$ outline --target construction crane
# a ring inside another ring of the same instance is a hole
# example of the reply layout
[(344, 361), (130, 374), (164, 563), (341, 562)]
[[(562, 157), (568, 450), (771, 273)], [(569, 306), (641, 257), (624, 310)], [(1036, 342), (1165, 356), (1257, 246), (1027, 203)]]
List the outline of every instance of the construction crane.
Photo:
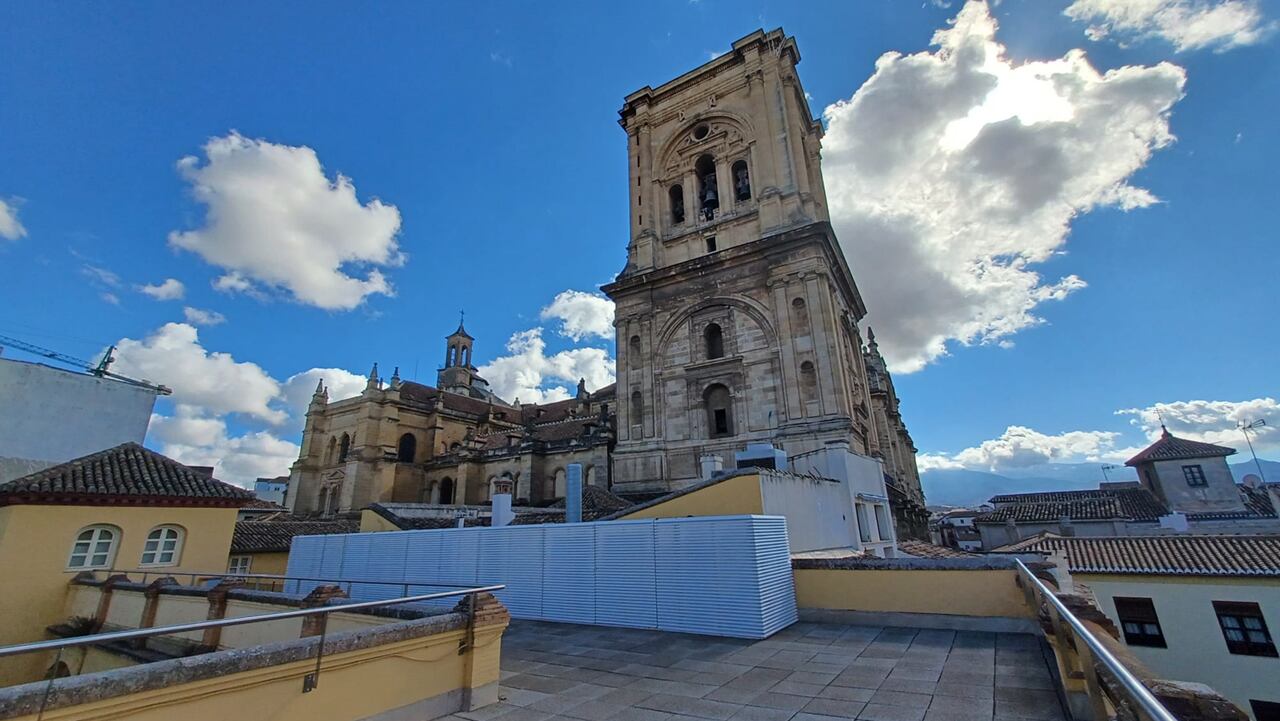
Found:
[(110, 346), (99, 362), (92, 363), (11, 337), (0, 335), (0, 347), (10, 346), (31, 354), (43, 357), (84, 370), (94, 376), (108, 378), (153, 391), (161, 395), (170, 395), (173, 391), (166, 386), (154, 384), (111, 372), (109, 368), (114, 361), (115, 345)]

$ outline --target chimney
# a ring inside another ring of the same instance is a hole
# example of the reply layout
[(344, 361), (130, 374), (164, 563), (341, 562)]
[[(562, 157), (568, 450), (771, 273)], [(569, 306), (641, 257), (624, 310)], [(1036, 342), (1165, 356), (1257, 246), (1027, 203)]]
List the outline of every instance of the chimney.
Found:
[(1059, 530), (1061, 536), (1068, 537), (1074, 537), (1076, 533), (1071, 517), (1065, 515), (1060, 517), (1059, 522)]
[(713, 454), (705, 454), (699, 457), (700, 468), (701, 470), (700, 476), (702, 480), (709, 480), (715, 475), (723, 470), (723, 457)]
[(187, 466), (190, 470), (203, 477), (209, 478), (213, 478), (214, 468), (213, 466)]
[(572, 463), (567, 466), (566, 491), (566, 523), (582, 523), (582, 497), (583, 493), (582, 468), (581, 463)]
[(492, 498), (491, 517), (491, 526), (495, 527), (508, 526), (514, 519), (514, 513), (512, 509), (512, 498), (514, 483), (511, 479), (503, 477), (494, 481), (494, 494)]

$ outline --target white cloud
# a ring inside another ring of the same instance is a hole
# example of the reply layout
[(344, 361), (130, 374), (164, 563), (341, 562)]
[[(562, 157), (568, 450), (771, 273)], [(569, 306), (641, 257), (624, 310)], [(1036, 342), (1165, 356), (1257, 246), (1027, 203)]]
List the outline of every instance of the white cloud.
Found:
[[(248, 485), (254, 478), (284, 475), (299, 454), (299, 446), (285, 437), (299, 435), (304, 425), (306, 410), (318, 380), (324, 377), (331, 402), (358, 395), (364, 388), (365, 378), (338, 368), (315, 368), (293, 375), (282, 384), (253, 363), (236, 361), (230, 354), (208, 351), (201, 346), (195, 327), (171, 322), (141, 341), (125, 338), (117, 342), (117, 372), (166, 384), (173, 388), (171, 415), (153, 414), (148, 438), (158, 444), (160, 452), (188, 464), (213, 466), (220, 479)], [(230, 415), (238, 414), (242, 424), (266, 426), (232, 435), (227, 428)]]
[(1273, 398), (1266, 397), (1243, 401), (1197, 400), (1158, 403), (1142, 408), (1129, 408), (1116, 411), (1117, 415), (1131, 416), (1130, 423), (1141, 429), (1151, 441), (1160, 435), (1162, 422), (1172, 434), (1189, 439), (1224, 445), (1242, 450), (1246, 448), (1239, 424), (1261, 419), (1267, 423), (1253, 432), (1255, 449), (1280, 450), (1280, 402)]
[(1099, 74), (1078, 49), (1057, 60), (1013, 63), (995, 38), (997, 26), (984, 2), (968, 2), (950, 27), (934, 35), (935, 52), (882, 55), (871, 78), (847, 101), (838, 102), (825, 110), (824, 173), (834, 223), (866, 298), (880, 345), (896, 372), (914, 372), (947, 352), (947, 343), (994, 343), (1040, 322), (1036, 307), (1086, 287), (1077, 275), (1044, 280), (1034, 267), (1062, 251), (1072, 219), (1097, 207), (1139, 208), (1157, 201), (1152, 194), (1127, 182), (1156, 150), (1172, 142), (1168, 113), (1181, 96), (1186, 74), (1178, 66), (1124, 67)]
[(393, 295), (392, 286), (377, 267), (401, 266), (405, 259), (396, 242), (401, 222), (399, 210), (376, 199), (361, 205), (352, 181), (339, 173), (331, 182), (313, 149), (248, 139), (234, 132), (226, 137), (210, 139), (205, 146), (205, 163), (190, 155), (178, 162), (178, 170), (191, 185), (195, 199), (207, 207), (205, 226), (195, 230), (171, 233), (168, 240), (173, 246), (197, 253), (206, 261), (228, 271), (213, 283), (220, 290), (245, 292), (272, 289), (287, 291), (296, 301), (327, 309), (352, 309), (374, 294)]
[(99, 297), (105, 302), (111, 305), (119, 306), (121, 302), (119, 298), (116, 294), (109, 292), (102, 292)]
[(1118, 35), (1122, 44), (1132, 39), (1159, 38), (1171, 44), (1179, 52), (1211, 47), (1219, 52), (1260, 42), (1276, 28), (1275, 22), (1266, 23), (1261, 4), (1255, 0), (1076, 0), (1063, 12), (1076, 21), (1090, 23), (1085, 35), (1096, 41)]
[(21, 224), (18, 218), (18, 201), (14, 199), (6, 200), (0, 197), (0, 237), (9, 240), (17, 240), (27, 234), (25, 227)]
[(567, 290), (558, 294), (549, 305), (541, 310), (540, 317), (544, 320), (557, 319), (561, 321), (559, 333), (576, 341), (581, 341), (592, 336), (604, 339), (612, 339), (614, 335), (614, 302), (602, 296), (575, 290)]
[(215, 311), (186, 306), (183, 309), (185, 319), (188, 324), (199, 326), (209, 326), (218, 325), (224, 323), (226, 319), (224, 315)]
[(119, 275), (108, 269), (87, 263), (81, 265), (81, 273), (87, 277), (97, 285), (113, 288), (119, 288), (123, 285)]
[[(614, 382), (616, 365), (605, 350), (597, 348), (573, 348), (548, 356), (540, 327), (513, 334), (506, 346), (509, 355), (497, 358), (477, 369), (499, 397), (512, 401), (518, 398), (522, 403), (543, 403), (569, 398), (572, 394), (568, 386), (575, 385), (580, 378), (585, 379), (588, 390), (594, 390)], [(558, 386), (557, 381), (567, 384)]]
[(300, 452), (300, 446), (266, 431), (249, 432), (232, 438), (228, 435), (225, 421), (221, 418), (201, 416), (198, 411), (179, 405), (174, 417), (154, 415), (149, 430), (152, 438), (159, 441), (159, 452), (188, 465), (212, 466), (216, 478), (250, 488), (256, 478), (286, 475)]
[(332, 368), (313, 368), (289, 377), (282, 385), (280, 396), (291, 417), (292, 427), (299, 431), (303, 428), (306, 412), (319, 380), (323, 379), (328, 392), (329, 401), (332, 402), (361, 395), (368, 381), (366, 377), (342, 369)]
[(1105, 431), (1072, 431), (1052, 435), (1041, 433), (1023, 426), (1009, 426), (999, 438), (984, 441), (977, 446), (964, 449), (950, 458), (961, 467), (995, 470), (1033, 466), (1049, 463), (1091, 461), (1116, 458), (1116, 443), (1120, 433)]
[(155, 299), (163, 301), (168, 300), (178, 300), (183, 298), (185, 293), (185, 288), (184, 284), (177, 280), (172, 278), (168, 278), (159, 284), (153, 284), (141, 285), (136, 287), (138, 291)]
[(272, 423), (282, 423), (288, 418), (286, 413), (269, 405), (280, 393), (280, 384), (255, 363), (236, 361), (230, 354), (206, 351), (200, 344), (196, 327), (181, 323), (168, 323), (143, 340), (124, 338), (117, 343), (117, 360), (114, 370), (125, 375), (146, 379), (172, 388), (174, 403), (202, 408), (209, 415), (237, 413)]

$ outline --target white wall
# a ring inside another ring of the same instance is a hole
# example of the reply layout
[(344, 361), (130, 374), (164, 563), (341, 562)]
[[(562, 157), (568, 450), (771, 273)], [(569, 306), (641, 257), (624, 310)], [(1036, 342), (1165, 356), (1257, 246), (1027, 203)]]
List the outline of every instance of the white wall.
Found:
[(54, 368), (39, 364), (0, 358), (0, 474), (13, 473), (17, 475), (0, 475), (0, 482), (19, 477), (23, 471), (28, 472), (100, 451), (130, 441), (140, 443), (144, 441), (156, 394), (152, 391), (118, 381)]
[[(800, 474), (811, 474), (835, 480), (841, 483), (847, 495), (844, 505), (853, 511), (856, 504), (865, 504), (868, 523), (867, 528), (871, 541), (863, 542), (857, 527), (859, 523), (855, 514), (850, 547), (861, 550), (869, 550), (881, 556), (892, 557), (896, 555), (896, 536), (888, 503), (882, 463), (876, 459), (850, 452), (848, 442), (831, 442), (817, 452), (812, 452), (790, 459), (793, 471)], [(888, 517), (887, 538), (879, 534), (873, 510), (875, 505), (883, 505)]]
[(810, 478), (775, 474), (761, 468), (761, 486), (764, 514), (787, 517), (788, 536), (792, 552), (855, 547), (857, 536), (856, 523), (847, 491), (839, 481), (822, 478)]
[(1212, 603), (1216, 601), (1258, 602), (1273, 638), (1280, 638), (1280, 579), (1235, 579), (1110, 575), (1076, 575), (1074, 581), (1088, 586), (1095, 594), (1100, 608), (1120, 627), (1113, 597), (1151, 598), (1168, 647), (1164, 649), (1131, 645), (1130, 650), (1160, 678), (1205, 683), (1249, 713), (1249, 699), (1280, 702), (1280, 658), (1237, 655), (1228, 652)]

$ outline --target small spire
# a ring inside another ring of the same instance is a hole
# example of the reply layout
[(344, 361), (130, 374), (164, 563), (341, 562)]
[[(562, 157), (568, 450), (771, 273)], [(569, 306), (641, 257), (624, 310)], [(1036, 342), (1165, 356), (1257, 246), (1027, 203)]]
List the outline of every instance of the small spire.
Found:
[(399, 370), (397, 365), (394, 369), (393, 374), (390, 380), (390, 387), (393, 389), (398, 389), (401, 384), (401, 379), (399, 375)]
[(588, 394), (585, 383), (585, 378), (580, 378), (577, 388), (577, 397), (579, 400), (583, 400), (587, 398)]
[(314, 393), (315, 396), (321, 396), (325, 391), (323, 378), (320, 378)]
[(371, 390), (378, 389), (379, 385), (378, 370), (378, 364), (375, 362), (372, 366), (366, 386), (366, 390)]
[(868, 326), (867, 332), (868, 338), (868, 346), (873, 349), (877, 347), (877, 345), (874, 332), (872, 328)]

